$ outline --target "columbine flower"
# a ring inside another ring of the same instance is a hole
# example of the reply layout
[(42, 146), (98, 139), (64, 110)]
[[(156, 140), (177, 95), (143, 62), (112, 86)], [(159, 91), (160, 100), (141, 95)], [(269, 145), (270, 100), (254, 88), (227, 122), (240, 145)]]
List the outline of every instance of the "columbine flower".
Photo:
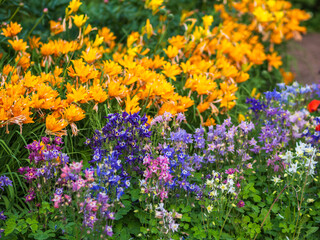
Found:
[(1, 211), (0, 214), (0, 220), (6, 220), (7, 217), (5, 216), (3, 211)]
[(106, 234), (111, 237), (113, 234), (112, 226), (110, 226), (106, 225), (105, 230)]
[(245, 206), (245, 205), (244, 201), (240, 200), (242, 201), (239, 201), (237, 205), (239, 209), (240, 208), (241, 208)]
[(211, 213), (213, 209), (212, 205), (208, 205), (207, 207), (207, 211), (210, 213)]
[(277, 184), (281, 182), (282, 180), (278, 177), (274, 176), (273, 175), (272, 180), (274, 183), (275, 184)]
[(79, 162), (74, 162), (70, 165), (70, 169), (76, 171), (74, 172), (79, 173), (80, 172), (82, 167), (82, 163), (83, 161)]

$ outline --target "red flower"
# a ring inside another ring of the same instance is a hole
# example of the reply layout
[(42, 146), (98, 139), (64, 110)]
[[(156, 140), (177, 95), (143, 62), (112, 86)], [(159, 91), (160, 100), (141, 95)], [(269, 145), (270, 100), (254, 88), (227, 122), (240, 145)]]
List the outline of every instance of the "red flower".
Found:
[(318, 125), (317, 125), (315, 129), (316, 131), (320, 131), (320, 124)]
[(320, 101), (318, 100), (312, 100), (308, 105), (308, 109), (310, 113), (315, 112), (318, 108), (320, 104)]

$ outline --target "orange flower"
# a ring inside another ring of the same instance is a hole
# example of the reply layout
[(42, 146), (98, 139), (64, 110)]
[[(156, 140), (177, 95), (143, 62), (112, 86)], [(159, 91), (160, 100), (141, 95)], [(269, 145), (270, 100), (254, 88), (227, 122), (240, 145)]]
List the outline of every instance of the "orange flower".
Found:
[(284, 83), (287, 85), (288, 85), (292, 83), (295, 77), (295, 74), (291, 72), (287, 72), (283, 69), (280, 69), (280, 72), (283, 78)]
[(111, 32), (109, 28), (105, 27), (102, 28), (102, 29), (98, 31), (99, 36), (103, 37), (103, 41), (109, 45), (109, 47), (116, 38), (113, 33), (114, 32)]
[(216, 125), (215, 120), (216, 119), (210, 118), (209, 118), (206, 120), (207, 121), (202, 124), (203, 126), (207, 126), (208, 127), (209, 126)]
[(40, 43), (40, 37), (32, 36), (32, 38), (29, 37), (29, 44), (31, 49), (38, 49), (40, 45), (41, 41)]
[(181, 69), (180, 68), (178, 65), (172, 65), (168, 62), (163, 66), (163, 70), (162, 72), (168, 77), (175, 81), (176, 81), (176, 77), (175, 76), (180, 74), (181, 73)]
[(235, 106), (236, 103), (232, 100), (236, 100), (238, 98), (230, 93), (227, 93), (227, 95), (226, 93), (222, 99), (220, 106), (221, 108), (224, 107), (225, 107), (230, 110), (231, 109)]
[(108, 97), (107, 93), (104, 90), (100, 85), (93, 85), (92, 87), (91, 85), (89, 92), (90, 98), (92, 98), (95, 102), (100, 103), (102, 103), (106, 101)]
[(56, 35), (62, 32), (64, 32), (64, 27), (58, 20), (57, 22), (52, 20), (50, 20), (50, 32), (54, 35)]
[(50, 135), (55, 135), (60, 136), (67, 135), (66, 130), (62, 130), (68, 125), (68, 122), (64, 119), (57, 119), (53, 116), (52, 115), (48, 115), (46, 118), (46, 133)]
[(83, 110), (79, 107), (74, 104), (72, 104), (67, 108), (65, 109), (64, 114), (65, 119), (70, 123), (79, 121), (85, 118), (84, 110)]
[(9, 40), (7, 41), (11, 44), (12, 48), (16, 51), (25, 51), (27, 48), (28, 47), (26, 42), (23, 41), (23, 39), (14, 39), (16, 40), (11, 41), (13, 40)]
[(21, 56), (18, 55), (15, 59), (17, 63), (17, 65), (22, 67), (25, 71), (26, 70), (30, 67), (30, 54), (26, 53), (22, 53), (24, 54)]
[(15, 22), (10, 22), (7, 26), (6, 28), (2, 28), (3, 33), (1, 34), (4, 35), (6, 37), (13, 37), (17, 35), (22, 29), (21, 25)]
[(91, 64), (97, 60), (99, 60), (102, 56), (102, 55), (101, 51), (97, 48), (90, 48), (90, 47), (85, 50), (87, 51), (82, 51), (82, 53), (81, 57), (89, 64)]
[(139, 103), (138, 101), (140, 100), (138, 96), (136, 94), (134, 97), (130, 99), (130, 98), (128, 95), (126, 100), (125, 103), (126, 106), (125, 111), (128, 113), (132, 113), (130, 114), (137, 113), (141, 108), (139, 107)]
[(209, 102), (203, 102), (205, 103), (200, 103), (197, 107), (197, 108), (199, 111), (201, 113), (207, 110), (210, 106)]
[(269, 62), (268, 70), (271, 71), (273, 66), (274, 67), (277, 69), (282, 65), (281, 56), (278, 56), (276, 52), (275, 52), (271, 54), (266, 55)]
[(170, 39), (167, 41), (173, 46), (174, 46), (179, 49), (183, 48), (187, 42), (184, 36), (178, 35), (176, 36), (174, 36)]

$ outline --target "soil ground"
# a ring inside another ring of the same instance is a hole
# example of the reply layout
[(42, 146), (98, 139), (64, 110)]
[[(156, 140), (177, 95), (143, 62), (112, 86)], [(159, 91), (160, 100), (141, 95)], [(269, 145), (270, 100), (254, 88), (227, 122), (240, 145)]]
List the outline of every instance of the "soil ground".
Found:
[(320, 79), (320, 33), (310, 33), (302, 37), (304, 38), (299, 42), (293, 41), (289, 42), (288, 47), (288, 57), (293, 59), (290, 62), (291, 71), (296, 74), (296, 81), (303, 84), (319, 83)]

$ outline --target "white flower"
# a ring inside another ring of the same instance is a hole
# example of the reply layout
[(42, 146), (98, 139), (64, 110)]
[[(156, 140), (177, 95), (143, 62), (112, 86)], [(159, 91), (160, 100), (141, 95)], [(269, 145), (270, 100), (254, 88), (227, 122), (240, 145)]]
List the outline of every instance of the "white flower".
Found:
[(146, 181), (144, 179), (140, 180), (139, 178), (140, 184), (140, 186), (142, 186), (146, 187), (147, 185)]
[(275, 176), (273, 176), (272, 181), (276, 184), (282, 181), (281, 180), (281, 179)]
[(217, 191), (215, 190), (214, 190), (210, 192), (209, 195), (210, 197), (214, 197), (218, 195)]
[(210, 214), (213, 209), (212, 205), (209, 205), (207, 208), (207, 209)]
[(219, 186), (222, 191), (225, 192), (223, 191), (227, 190), (227, 186), (224, 184), (222, 184)]
[(292, 164), (294, 163), (291, 163), (289, 168), (288, 171), (290, 173), (296, 173), (297, 172), (298, 166), (297, 167), (298, 163)]
[(174, 232), (178, 231), (179, 224), (173, 223), (171, 224), (169, 225), (171, 226), (169, 226), (173, 233)]
[(293, 158), (293, 153), (290, 151), (288, 151), (284, 154), (286, 155), (282, 155), (280, 156), (281, 158), (282, 159), (289, 163), (291, 163), (291, 161)]
[(210, 187), (213, 187), (214, 183), (214, 179), (208, 180), (210, 179), (207, 179), (206, 184), (207, 185)]
[(228, 193), (232, 193), (231, 194), (235, 192), (235, 188), (234, 187), (230, 187), (228, 191)]
[(227, 183), (229, 186), (233, 186), (234, 184), (234, 180), (232, 179), (227, 179)]

